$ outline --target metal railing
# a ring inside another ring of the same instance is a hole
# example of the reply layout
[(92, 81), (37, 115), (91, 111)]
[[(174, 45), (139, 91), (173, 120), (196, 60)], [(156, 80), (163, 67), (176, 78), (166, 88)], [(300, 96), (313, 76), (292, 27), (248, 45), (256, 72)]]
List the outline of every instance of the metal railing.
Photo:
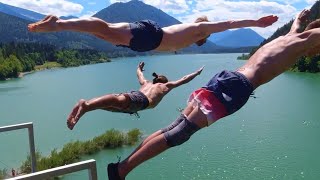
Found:
[(96, 161), (93, 159), (89, 160), (76, 163), (58, 167), (46, 170), (33, 173), (8, 179), (9, 180), (41, 180), (53, 177), (55, 177), (71, 173), (83, 170), (88, 169), (89, 176), (89, 180), (97, 180), (97, 176)]
[(0, 133), (3, 132), (12, 131), (16, 130), (23, 129), (27, 128), (28, 129), (29, 141), (30, 152), (31, 160), (31, 170), (32, 172), (36, 172), (36, 164), (35, 147), (34, 136), (33, 123), (31, 122), (27, 123), (13, 125), (0, 127)]

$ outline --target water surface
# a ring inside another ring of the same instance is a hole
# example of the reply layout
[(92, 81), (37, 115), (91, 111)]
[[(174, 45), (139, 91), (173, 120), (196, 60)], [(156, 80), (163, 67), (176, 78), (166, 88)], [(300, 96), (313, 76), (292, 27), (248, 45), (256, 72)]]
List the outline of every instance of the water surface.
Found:
[[(73, 68), (50, 70), (30, 74), (23, 78), (0, 83), (0, 126), (33, 121), (35, 128), (35, 136), (36, 148), (46, 156), (53, 148), (61, 148), (64, 144), (73, 140), (88, 140), (112, 128), (125, 131), (135, 128), (141, 129), (146, 136), (168, 124), (179, 116), (178, 108), (184, 108), (187, 98), (192, 91), (202, 86), (216, 73), (224, 69), (234, 70), (245, 62), (236, 60), (237, 54), (220, 54), (216, 55), (183, 55), (138, 57), (117, 59), (110, 63), (92, 65)], [(241, 110), (230, 116), (219, 121), (195, 134), (188, 142), (180, 146), (169, 150), (140, 166), (131, 173), (127, 179), (150, 179), (154, 180), (183, 179), (292, 179), (320, 179), (320, 145), (319, 141), (320, 135), (319, 109), (320, 105), (320, 74), (293, 73), (287, 72), (255, 91), (256, 99), (251, 98)], [(151, 80), (153, 72), (166, 75), (171, 80), (175, 80), (205, 65), (203, 73), (188, 84), (171, 91), (155, 109), (140, 112), (141, 118), (124, 114), (99, 111), (90, 112), (84, 116), (74, 130), (70, 131), (66, 125), (66, 118), (74, 105), (80, 98), (88, 99), (108, 93), (118, 93), (138, 89), (139, 85), (136, 75), (136, 69), (139, 61), (145, 61), (145, 77)], [(18, 167), (25, 158), (28, 152), (27, 130), (12, 132), (0, 134), (0, 169), (5, 168)], [(106, 150), (84, 159), (97, 159), (99, 179), (106, 179), (106, 164), (117, 161), (117, 156), (124, 158), (134, 150), (134, 146), (110, 150)], [(64, 179), (87, 179), (86, 172), (80, 172), (65, 177)]]

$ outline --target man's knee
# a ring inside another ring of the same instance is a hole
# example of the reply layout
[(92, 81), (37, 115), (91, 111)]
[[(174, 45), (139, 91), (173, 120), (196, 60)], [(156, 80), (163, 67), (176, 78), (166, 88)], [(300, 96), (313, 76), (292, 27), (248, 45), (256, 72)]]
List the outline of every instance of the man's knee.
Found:
[(164, 136), (168, 146), (172, 147), (183, 144), (185, 142), (190, 139), (190, 138), (194, 133), (200, 129), (196, 124), (186, 119), (188, 118), (184, 117), (184, 119), (176, 126), (172, 129), (164, 133)]
[(184, 114), (181, 114), (177, 119), (168, 126), (162, 129), (161, 128), (161, 133), (163, 133), (167, 132), (171, 130), (177, 126), (184, 120), (185, 116)]

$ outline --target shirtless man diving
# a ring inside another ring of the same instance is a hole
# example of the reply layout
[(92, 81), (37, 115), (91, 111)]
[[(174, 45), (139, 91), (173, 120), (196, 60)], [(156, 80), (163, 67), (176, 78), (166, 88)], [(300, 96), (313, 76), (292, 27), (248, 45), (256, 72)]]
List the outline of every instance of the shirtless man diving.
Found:
[(101, 109), (114, 112), (120, 112), (133, 114), (139, 111), (156, 107), (159, 104), (163, 97), (173, 89), (189, 82), (202, 72), (203, 67), (196, 71), (176, 81), (170, 81), (164, 76), (153, 73), (154, 78), (152, 82), (145, 79), (143, 74), (144, 62), (140, 62), (137, 69), (137, 74), (138, 78), (141, 88), (137, 91), (132, 91), (127, 93), (115, 94), (108, 94), (101, 97), (90, 99), (92, 100), (85, 100), (81, 99), (76, 105), (73, 109), (67, 120), (68, 128), (72, 130), (81, 117), (84, 113), (98, 109)]
[(158, 155), (164, 151), (172, 147), (177, 146), (185, 142), (196, 132), (201, 129), (209, 126), (216, 121), (237, 111), (246, 103), (254, 89), (270, 81), (285, 71), (294, 64), (300, 56), (309, 55), (314, 55), (320, 52), (320, 21), (311, 22), (304, 32), (298, 32), (301, 28), (301, 24), (306, 22), (310, 10), (304, 10), (296, 17), (289, 33), (274, 40), (260, 48), (256, 52), (247, 62), (247, 63), (235, 71), (229, 71), (225, 70), (213, 76), (206, 85), (192, 93), (189, 98), (187, 107), (184, 110), (180, 117), (167, 127), (157, 131), (145, 139), (138, 148), (124, 160), (118, 163), (110, 163), (108, 166), (108, 172), (109, 180), (124, 180), (127, 174), (142, 163)]
[(203, 45), (210, 34), (236, 28), (249, 27), (266, 27), (271, 25), (278, 20), (278, 17), (272, 15), (261, 18), (257, 20), (244, 20), (220, 22), (209, 22), (206, 16), (200, 17), (193, 23), (178, 24), (162, 28), (156, 23), (150, 20), (146, 20), (129, 23), (109, 23), (97, 18), (93, 17), (86, 19), (77, 19), (63, 20), (58, 18), (57, 16), (50, 15), (38, 22), (27, 25), (30, 32), (54, 32), (66, 30), (88, 33), (118, 46), (127, 47), (135, 51), (142, 52), (154, 50), (159, 51), (175, 51), (195, 43), (199, 46)]

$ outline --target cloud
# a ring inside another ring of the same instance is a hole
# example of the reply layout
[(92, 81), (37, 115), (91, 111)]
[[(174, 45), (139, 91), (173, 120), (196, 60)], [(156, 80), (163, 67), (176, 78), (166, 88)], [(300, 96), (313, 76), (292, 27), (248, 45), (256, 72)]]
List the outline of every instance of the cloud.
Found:
[(291, 5), (285, 4), (281, 4), (276, 2), (264, 1), (255, 2), (253, 1), (238, 1), (214, 0), (216, 1), (208, 0), (197, 0), (196, 5), (193, 12), (185, 16), (180, 16), (179, 20), (183, 22), (192, 22), (197, 17), (201, 15), (207, 15), (210, 21), (225, 21), (229, 20), (250, 19), (257, 19), (261, 17), (273, 14), (278, 16), (279, 18), (278, 22), (271, 26), (266, 28), (252, 28), (256, 31), (263, 36), (266, 37), (270, 36), (275, 30), (291, 20), (297, 13), (297, 9)]
[(79, 17), (80, 18), (87, 18), (91, 17), (99, 11), (87, 11), (86, 13)]
[(319, 1), (317, 0), (306, 0), (306, 2), (310, 5), (314, 4), (316, 1)]
[(64, 16), (80, 14), (84, 8), (82, 5), (66, 0), (0, 0), (0, 2), (11, 5), (34, 11), (43, 14), (52, 14), (60, 16)]

